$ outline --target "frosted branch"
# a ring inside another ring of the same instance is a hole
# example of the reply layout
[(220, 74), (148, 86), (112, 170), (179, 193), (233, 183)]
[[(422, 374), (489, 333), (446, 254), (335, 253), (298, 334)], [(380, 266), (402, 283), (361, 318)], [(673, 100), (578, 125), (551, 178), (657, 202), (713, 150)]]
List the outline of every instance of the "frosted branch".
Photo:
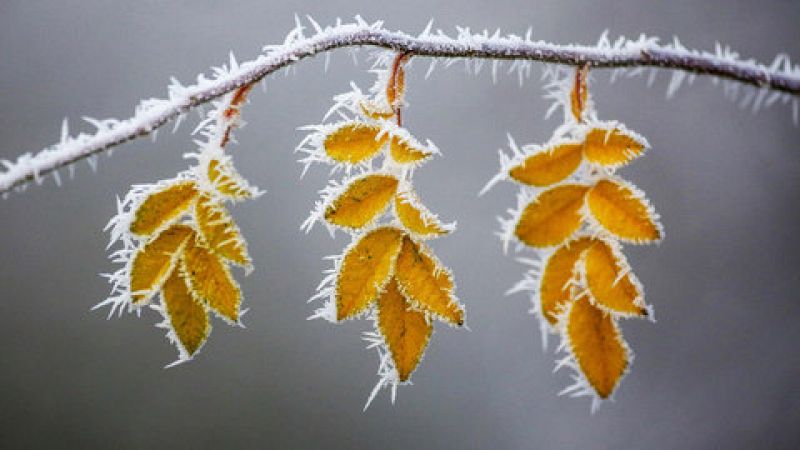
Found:
[(777, 95), (800, 96), (800, 66), (793, 65), (785, 55), (779, 55), (771, 65), (741, 59), (737, 54), (718, 45), (715, 52), (703, 52), (685, 48), (677, 40), (670, 44), (659, 44), (657, 39), (643, 36), (636, 40), (620, 39), (612, 43), (604, 37), (595, 45), (562, 45), (532, 40), (529, 33), (525, 36), (491, 34), (486, 32), (475, 34), (461, 27), (454, 38), (439, 30), (431, 32), (430, 25), (419, 35), (413, 36), (403, 32), (385, 30), (381, 21), (370, 24), (357, 17), (355, 23), (323, 28), (309, 18), (315, 34), (307, 37), (301, 24), (291, 31), (283, 44), (266, 47), (264, 54), (249, 62), (238, 64), (231, 58), (230, 67), (215, 68), (211, 80), (200, 74), (195, 85), (183, 86), (173, 79), (167, 99), (152, 99), (141, 102), (130, 119), (87, 120), (96, 127), (95, 133), (82, 133), (71, 138), (65, 121), (60, 142), (35, 154), (25, 153), (15, 161), (1, 161), (6, 168), (0, 175), (0, 193), (5, 194), (14, 189), (82, 159), (91, 157), (128, 141), (150, 134), (170, 121), (181, 118), (184, 113), (236, 89), (259, 81), (268, 75), (308, 57), (343, 47), (376, 46), (414, 55), (438, 58), (469, 58), (522, 61), (533, 61), (604, 68), (656, 67), (697, 74), (706, 74), (751, 85), (766, 91), (771, 90)]

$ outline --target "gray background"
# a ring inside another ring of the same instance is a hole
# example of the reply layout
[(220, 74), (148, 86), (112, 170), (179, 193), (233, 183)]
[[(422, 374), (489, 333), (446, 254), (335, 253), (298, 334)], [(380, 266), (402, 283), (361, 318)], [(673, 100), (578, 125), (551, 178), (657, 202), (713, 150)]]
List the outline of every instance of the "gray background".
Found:
[[(57, 189), (51, 182), (0, 202), (0, 446), (7, 448), (499, 448), (789, 448), (798, 443), (800, 420), (800, 334), (798, 212), (800, 165), (797, 130), (783, 106), (754, 114), (738, 109), (704, 78), (665, 101), (666, 74), (649, 90), (643, 78), (608, 83), (607, 74), (598, 74), (594, 92), (602, 118), (619, 119), (648, 137), (654, 149), (622, 174), (646, 191), (663, 218), (668, 238), (658, 247), (628, 248), (629, 258), (657, 311), (658, 323), (626, 320), (622, 329), (636, 353), (635, 365), (611, 404), (590, 416), (588, 400), (560, 398), (555, 394), (568, 383), (567, 372), (552, 374), (554, 355), (543, 351), (526, 295), (502, 296), (524, 268), (502, 254), (494, 218), (514, 202), (515, 187), (504, 185), (479, 198), (475, 194), (497, 170), (496, 153), (509, 131), (522, 143), (547, 139), (558, 121), (544, 121), (541, 83), (532, 80), (521, 89), (512, 75), (493, 86), (487, 72), (473, 77), (457, 66), (422, 79), (428, 61), (418, 60), (411, 70), (407, 125), (416, 136), (433, 139), (446, 155), (418, 171), (417, 187), (431, 209), (460, 223), (458, 233), (434, 243), (436, 253), (455, 270), (459, 295), (467, 306), (471, 332), (439, 327), (413, 388), (401, 388), (395, 407), (382, 394), (365, 414), (360, 410), (375, 381), (376, 355), (364, 350), (358, 334), (371, 326), (363, 320), (338, 326), (305, 320), (314, 307), (306, 304), (326, 264), (319, 258), (339, 251), (347, 242), (343, 235), (333, 240), (319, 227), (306, 237), (297, 230), (326, 181), (327, 169), (316, 168), (301, 182), (292, 150), (303, 135), (295, 127), (317, 122), (351, 78), (368, 88), (364, 51), (357, 66), (340, 50), (325, 74), (321, 58), (299, 64), (295, 75), (270, 77), (266, 94), (257, 90), (245, 112), (249, 125), (238, 133), (237, 165), (248, 178), (270, 192), (259, 200), (238, 205), (233, 211), (250, 244), (258, 269), (241, 281), (250, 310), (243, 330), (216, 323), (212, 338), (197, 361), (167, 371), (161, 368), (176, 356), (150, 313), (105, 321), (105, 313), (88, 310), (108, 292), (98, 273), (110, 271), (102, 229), (130, 184), (168, 177), (187, 166), (180, 155), (193, 147), (189, 137), (196, 115), (174, 135), (162, 131), (155, 145), (148, 139), (124, 145), (112, 158), (101, 157), (98, 174), (81, 162), (74, 180)], [(455, 24), (520, 32), (532, 25), (535, 37), (561, 42), (594, 42), (606, 27), (612, 34), (678, 36), (688, 45), (711, 49), (716, 39), (765, 62), (782, 50), (800, 59), (800, 4), (795, 1), (617, 1), (333, 1), (301, 3), (180, 1), (113, 2), (92, 0), (0, 1), (0, 156), (7, 158), (54, 143), (64, 116), (79, 130), (79, 116), (127, 117), (140, 97), (163, 96), (169, 75), (189, 83), (197, 73), (226, 60), (229, 49), (245, 60), (257, 55), (261, 44), (280, 42), (293, 23), (293, 12), (310, 13), (323, 24), (360, 13), (369, 19), (386, 18), (388, 28), (420, 31), (431, 17), (450, 32)]]

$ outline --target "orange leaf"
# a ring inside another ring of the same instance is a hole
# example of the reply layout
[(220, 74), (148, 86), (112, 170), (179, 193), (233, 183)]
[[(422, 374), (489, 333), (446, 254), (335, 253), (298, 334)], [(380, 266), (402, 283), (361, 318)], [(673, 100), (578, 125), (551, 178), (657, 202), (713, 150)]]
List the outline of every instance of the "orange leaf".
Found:
[(555, 187), (543, 192), (524, 209), (516, 226), (515, 231), (516, 236), (527, 245), (535, 247), (545, 247), (558, 245), (567, 240), (580, 226), (582, 218), (580, 213), (588, 187), (581, 185), (568, 184)]
[(509, 175), (515, 180), (525, 184), (541, 187), (551, 185), (563, 180), (577, 169), (582, 159), (582, 145), (578, 142), (566, 141), (545, 147), (527, 158), (519, 165), (510, 169)]
[(211, 159), (208, 164), (207, 173), (208, 179), (215, 190), (224, 196), (236, 200), (241, 200), (253, 197), (253, 189), (237, 172), (230, 162), (222, 162), (218, 159)]
[(608, 129), (602, 128), (593, 128), (586, 135), (584, 147), (584, 155), (588, 161), (605, 166), (612, 167), (618, 167), (626, 164), (644, 153), (646, 146), (646, 141), (642, 138), (635, 134), (619, 128)]
[(570, 97), (571, 105), (571, 111), (577, 122), (582, 122), (582, 117), (588, 101), (588, 65), (585, 65), (576, 69), (574, 82)]
[(395, 271), (395, 276), (399, 287), (404, 296), (412, 302), (415, 308), (424, 310), (453, 325), (461, 326), (464, 322), (464, 310), (453, 294), (454, 286), (451, 275), (423, 244), (415, 242), (407, 236), (403, 240), (402, 247), (398, 256)]
[(644, 306), (641, 287), (638, 281), (629, 270), (622, 254), (617, 252), (607, 242), (599, 241), (584, 253), (582, 262), (585, 279), (591, 298), (596, 305), (609, 311), (629, 316), (642, 316), (647, 315), (647, 310)]
[(568, 283), (573, 278), (575, 267), (582, 253), (597, 241), (586, 236), (566, 243), (557, 249), (548, 259), (541, 278), (539, 289), (540, 310), (542, 315), (552, 325), (556, 324), (563, 305), (571, 299), (570, 290)]
[(602, 227), (619, 238), (632, 243), (648, 243), (660, 240), (663, 233), (660, 225), (657, 221), (657, 216), (645, 199), (634, 187), (622, 182), (608, 179), (604, 179), (599, 181), (592, 187), (587, 196), (588, 208), (592, 215)]
[(183, 181), (174, 183), (156, 192), (149, 194), (145, 200), (139, 205), (134, 214), (134, 218), (130, 226), (130, 231), (137, 235), (149, 235), (178, 217), (188, 209), (198, 192), (194, 181)]
[(401, 164), (414, 163), (422, 161), (430, 157), (431, 153), (426, 149), (419, 146), (418, 144), (407, 139), (402, 139), (396, 136), (393, 136), (390, 142), (390, 154), (393, 160)]
[(196, 219), (202, 236), (210, 249), (219, 256), (243, 266), (250, 266), (251, 262), (247, 250), (246, 243), (234, 221), (222, 204), (216, 201), (210, 195), (204, 194), (199, 197), (195, 207)]
[(178, 270), (174, 270), (163, 286), (162, 295), (165, 313), (169, 319), (170, 325), (176, 336), (181, 346), (188, 356), (194, 355), (200, 348), (209, 336), (211, 329), (207, 312), (203, 305), (196, 299), (191, 294), (184, 278)]
[(385, 109), (381, 106), (369, 100), (366, 100), (359, 103), (359, 107), (363, 116), (368, 117), (372, 119), (379, 120), (383, 119), (384, 120), (391, 119), (394, 115), (394, 111)]
[(174, 225), (152, 239), (135, 253), (133, 258), (130, 271), (130, 287), (132, 303), (141, 304), (150, 300), (176, 266), (180, 253), (188, 240), (193, 237), (193, 231), (190, 227), (183, 225)]
[(452, 228), (445, 225), (421, 203), (415, 194), (409, 191), (395, 196), (395, 209), (396, 215), (406, 229), (411, 233), (420, 238), (426, 238), (440, 236), (449, 232)]
[(241, 292), (225, 264), (214, 254), (210, 250), (194, 240), (190, 240), (183, 253), (183, 272), (186, 276), (191, 291), (194, 296), (204, 302), (222, 318), (230, 323), (238, 322), (241, 300)]
[(569, 343), (569, 348), (577, 363), (581, 372), (600, 398), (604, 399), (610, 396), (625, 373), (630, 359), (629, 351), (613, 318), (607, 313), (592, 306), (586, 297), (581, 297), (573, 302), (567, 317), (566, 332)]
[(353, 318), (364, 312), (371, 303), (375, 301), (382, 291), (391, 277), (400, 247), (403, 234), (401, 230), (391, 227), (381, 227), (367, 233), (347, 251), (343, 259), (336, 285), (336, 308), (338, 321)]
[(334, 200), (325, 210), (325, 218), (329, 223), (350, 228), (360, 228), (365, 226), (381, 215), (388, 206), (398, 187), (398, 179), (391, 175), (374, 174), (353, 180), (341, 195)]
[(424, 313), (410, 309), (405, 299), (399, 291), (395, 280), (392, 279), (378, 300), (378, 325), (388, 347), (397, 370), (400, 382), (407, 381), (419, 363), (428, 344), (432, 331), (432, 326), (427, 320)]
[(381, 131), (380, 126), (357, 122), (345, 122), (325, 137), (323, 144), (326, 154), (335, 161), (343, 163), (354, 164), (365, 161), (375, 156), (386, 143), (389, 137), (385, 134), (378, 138)]

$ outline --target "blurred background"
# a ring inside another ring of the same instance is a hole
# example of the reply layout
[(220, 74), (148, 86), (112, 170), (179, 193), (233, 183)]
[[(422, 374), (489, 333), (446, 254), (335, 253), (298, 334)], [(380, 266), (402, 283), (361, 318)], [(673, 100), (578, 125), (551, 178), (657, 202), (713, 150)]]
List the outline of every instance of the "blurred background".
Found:
[[(798, 448), (800, 417), (800, 242), (797, 237), (800, 194), (800, 129), (792, 124), (790, 108), (778, 105), (756, 114), (740, 109), (704, 77), (665, 100), (669, 74), (661, 71), (652, 89), (643, 77), (609, 82), (609, 72), (594, 72), (593, 94), (602, 118), (620, 120), (648, 138), (654, 149), (621, 174), (645, 190), (663, 218), (667, 238), (660, 246), (625, 249), (656, 310), (658, 322), (627, 320), (621, 326), (637, 358), (613, 401), (590, 416), (590, 401), (556, 396), (570, 381), (566, 370), (554, 374), (552, 347), (544, 353), (528, 295), (503, 296), (526, 268), (502, 253), (495, 217), (514, 204), (516, 187), (505, 183), (479, 198), (477, 193), (498, 169), (496, 150), (505, 146), (507, 131), (521, 143), (545, 141), (559, 121), (544, 119), (540, 63), (522, 88), (512, 74), (492, 84), (488, 71), (467, 75), (460, 64), (424, 77), (429, 61), (418, 57), (409, 70), (405, 124), (417, 137), (432, 139), (445, 154), (417, 172), (416, 185), (427, 205), (446, 220), (458, 220), (458, 232), (433, 243), (435, 251), (454, 271), (471, 331), (439, 327), (411, 387), (401, 387), (394, 407), (383, 392), (365, 414), (361, 409), (376, 380), (377, 356), (359, 338), (372, 324), (360, 320), (336, 326), (322, 321), (305, 321), (316, 306), (306, 304), (327, 265), (321, 257), (339, 252), (349, 241), (343, 234), (332, 240), (320, 226), (306, 236), (298, 229), (327, 180), (327, 168), (314, 167), (302, 181), (293, 150), (304, 134), (295, 127), (319, 122), (333, 95), (347, 90), (350, 79), (366, 89), (372, 84), (366, 50), (359, 51), (357, 66), (345, 49), (333, 54), (329, 72), (323, 72), (323, 57), (304, 61), (291, 74), (270, 76), (243, 112), (249, 125), (237, 132), (236, 163), (243, 175), (269, 192), (264, 197), (232, 208), (256, 262), (256, 272), (240, 281), (247, 300), (246, 330), (216, 322), (210, 341), (194, 362), (164, 371), (177, 352), (153, 326), (159, 319), (152, 311), (106, 321), (106, 311), (89, 311), (109, 290), (99, 273), (116, 269), (106, 258), (104, 226), (130, 185), (170, 177), (187, 166), (181, 155), (194, 147), (189, 134), (199, 118), (194, 112), (176, 134), (162, 129), (155, 144), (148, 138), (124, 145), (111, 158), (101, 157), (97, 174), (80, 162), (75, 177), (58, 189), (51, 180), (0, 202), (0, 446), (4, 448), (500, 448), (692, 448)], [(62, 118), (69, 117), (73, 132), (87, 130), (80, 116), (127, 118), (138, 99), (164, 96), (170, 75), (190, 84), (197, 74), (226, 61), (230, 49), (243, 61), (257, 56), (262, 45), (281, 42), (294, 23), (293, 13), (310, 14), (323, 25), (360, 14), (369, 20), (385, 19), (387, 28), (417, 33), (434, 17), (436, 26), (453, 33), (455, 25), (523, 33), (531, 25), (534, 37), (562, 43), (593, 43), (606, 28), (612, 36), (646, 33), (707, 50), (720, 40), (747, 56), (769, 63), (779, 50), (800, 59), (800, 3), (792, 0), (730, 1), (574, 0), (348, 1), (199, 1), (1, 0), (0, 13), (0, 159), (39, 149), (57, 141)]]

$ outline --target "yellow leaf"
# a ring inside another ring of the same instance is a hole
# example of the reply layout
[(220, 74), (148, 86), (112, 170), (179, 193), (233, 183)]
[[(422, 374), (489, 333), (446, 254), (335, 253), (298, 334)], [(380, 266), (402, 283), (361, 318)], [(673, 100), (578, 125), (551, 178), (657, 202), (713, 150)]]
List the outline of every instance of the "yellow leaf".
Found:
[(341, 195), (334, 200), (325, 210), (325, 218), (329, 223), (350, 228), (361, 228), (368, 224), (381, 215), (388, 206), (397, 189), (399, 181), (392, 175), (372, 174), (352, 181)]
[(399, 287), (404, 296), (412, 302), (416, 308), (424, 310), (453, 325), (461, 326), (464, 322), (464, 310), (453, 294), (454, 284), (451, 275), (423, 244), (414, 242), (410, 237), (406, 236), (403, 241), (402, 247), (398, 256), (395, 271), (395, 276)]
[(195, 217), (202, 236), (210, 249), (219, 256), (243, 266), (250, 266), (251, 262), (247, 250), (247, 245), (238, 228), (224, 206), (207, 194), (202, 194), (195, 205)]
[(617, 167), (628, 163), (632, 160), (644, 153), (646, 143), (643, 139), (632, 133), (617, 128), (611, 129), (597, 128), (593, 128), (586, 135), (584, 147), (584, 155), (589, 162), (610, 167)]
[(192, 296), (184, 278), (180, 273), (180, 270), (174, 270), (164, 284), (162, 291), (165, 312), (180, 344), (188, 356), (194, 355), (200, 348), (210, 334), (211, 329), (206, 309), (199, 301)]
[(238, 322), (241, 299), (241, 293), (239, 287), (233, 279), (228, 269), (218, 256), (214, 254), (195, 240), (189, 240), (183, 253), (183, 272), (186, 276), (190, 289), (195, 297), (203, 301), (222, 318), (231, 323)]
[(390, 140), (390, 154), (393, 160), (401, 164), (414, 163), (422, 161), (430, 157), (431, 153), (426, 149), (421, 147), (416, 143), (411, 142), (407, 139), (402, 139), (396, 136)]
[(363, 116), (368, 117), (372, 119), (379, 120), (388, 120), (394, 116), (394, 111), (385, 109), (379, 105), (374, 102), (366, 100), (359, 103), (359, 107)]
[(571, 297), (568, 283), (573, 277), (575, 267), (580, 257), (586, 249), (596, 242), (594, 239), (583, 237), (566, 243), (557, 249), (548, 259), (542, 275), (539, 288), (540, 310), (542, 315), (551, 325), (555, 325), (564, 304), (569, 301)]
[(577, 169), (582, 159), (582, 146), (579, 142), (568, 141), (548, 146), (540, 151), (526, 158), (521, 165), (513, 167), (508, 174), (515, 180), (525, 184), (539, 187), (551, 185), (563, 180)]
[(409, 191), (395, 196), (395, 209), (396, 215), (406, 229), (411, 233), (420, 238), (425, 238), (439, 236), (443, 235), (449, 232), (451, 227), (446, 226), (422, 204), (414, 193)]
[(240, 200), (252, 198), (253, 194), (253, 190), (246, 181), (239, 175), (230, 162), (223, 162), (218, 159), (211, 159), (208, 164), (207, 173), (208, 178), (211, 184), (216, 191), (225, 196), (234, 200)]
[(592, 306), (585, 296), (573, 301), (567, 318), (566, 331), (568, 337), (570, 350), (579, 366), (581, 372), (600, 398), (604, 399), (610, 396), (624, 374), (629, 364), (629, 351), (613, 318), (607, 313)]
[(190, 227), (183, 225), (174, 225), (152, 239), (136, 252), (133, 258), (130, 271), (130, 287), (132, 303), (139, 304), (149, 301), (158, 290), (175, 267), (185, 244), (194, 234)]
[(642, 296), (641, 288), (638, 282), (628, 270), (621, 254), (617, 254), (607, 242), (599, 241), (583, 254), (583, 268), (585, 279), (591, 298), (595, 304), (612, 312), (623, 314), (629, 316), (642, 316), (647, 315)]
[(376, 300), (388, 282), (391, 277), (400, 248), (403, 234), (401, 230), (391, 227), (381, 227), (367, 233), (354, 245), (347, 251), (343, 259), (335, 290), (337, 317), (338, 321), (353, 318), (364, 312), (370, 304)]
[(198, 192), (194, 181), (177, 182), (149, 195), (136, 210), (130, 228), (131, 232), (138, 235), (149, 235), (178, 217), (187, 210)]
[(588, 187), (581, 185), (568, 184), (555, 187), (543, 192), (524, 209), (516, 226), (515, 231), (516, 236), (527, 245), (535, 247), (545, 247), (558, 245), (567, 240), (580, 226), (582, 218), (580, 213)]
[(378, 138), (381, 131), (380, 126), (357, 122), (346, 122), (325, 137), (324, 144), (325, 153), (335, 161), (343, 163), (354, 164), (365, 161), (375, 156), (386, 143), (389, 137), (385, 134)]
[(432, 331), (432, 326), (427, 320), (424, 313), (410, 309), (405, 299), (399, 291), (395, 280), (393, 278), (378, 300), (378, 325), (388, 347), (397, 370), (400, 382), (407, 381), (419, 363), (428, 344)]
[(636, 192), (635, 188), (618, 181), (606, 179), (599, 181), (592, 187), (587, 196), (588, 209), (592, 215), (602, 227), (622, 240), (634, 243), (647, 243), (657, 241), (662, 238), (662, 230), (655, 213), (643, 197), (643, 194)]

